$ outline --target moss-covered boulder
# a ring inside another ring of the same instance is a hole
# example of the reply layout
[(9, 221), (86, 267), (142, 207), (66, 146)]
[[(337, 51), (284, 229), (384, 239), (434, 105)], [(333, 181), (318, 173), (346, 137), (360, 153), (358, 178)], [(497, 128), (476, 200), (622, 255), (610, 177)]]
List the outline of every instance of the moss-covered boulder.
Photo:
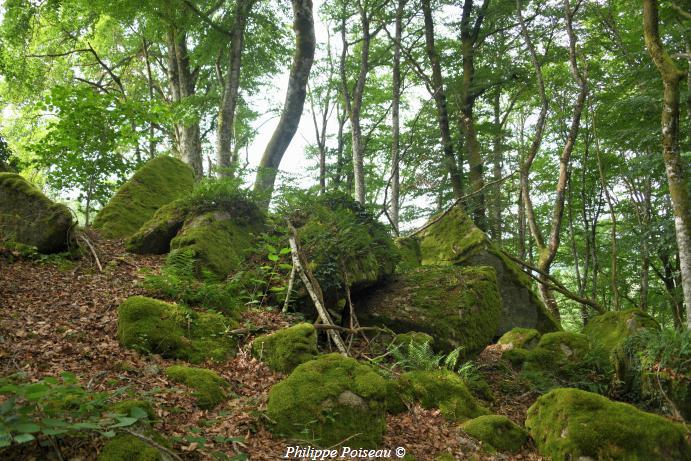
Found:
[(289, 438), (307, 441), (316, 446), (327, 447), (346, 442), (348, 446), (375, 448), (380, 445), (385, 427), (386, 393), (386, 381), (369, 366), (338, 354), (328, 354), (299, 365), (286, 379), (273, 386), (270, 391), (267, 409), (267, 415), (274, 423), (270, 429), (277, 434)]
[(419, 401), (424, 408), (438, 408), (445, 418), (455, 421), (462, 421), (490, 413), (475, 398), (462, 378), (448, 370), (435, 370), (433, 371), (413, 371), (405, 373), (398, 380), (399, 391), (404, 401)]
[(393, 273), (399, 258), (398, 251), (386, 227), (381, 223), (367, 210), (346, 194), (333, 192), (314, 197), (306, 197), (291, 205), (290, 218), (296, 229), (303, 252), (327, 299), (339, 297), (347, 283), (354, 292), (379, 283)]
[(540, 333), (534, 329), (516, 327), (501, 336), (497, 343), (501, 345), (509, 345), (513, 348), (533, 349), (537, 345), (540, 339)]
[(170, 251), (169, 260), (175, 258), (177, 253), (182, 252), (192, 253), (196, 261), (196, 267), (197, 275), (212, 274), (221, 279), (225, 278), (231, 272), (238, 269), (253, 246), (254, 238), (260, 231), (260, 227), (255, 225), (249, 225), (238, 220), (230, 213), (225, 211), (211, 211), (188, 217), (178, 234), (170, 241)]
[(403, 350), (407, 350), (412, 343), (415, 346), (420, 347), (425, 344), (434, 345), (434, 338), (430, 335), (426, 333), (415, 331), (408, 331), (410, 332), (396, 334), (392, 341), (392, 346), (403, 348)]
[(525, 363), (536, 367), (549, 369), (569, 363), (575, 363), (583, 360), (591, 349), (590, 343), (587, 337), (582, 334), (570, 332), (556, 332), (543, 335), (535, 348), (531, 351)]
[(66, 206), (54, 202), (48, 198), (38, 189), (21, 176), (13, 173), (0, 173), (0, 242), (7, 241), (14, 242), (35, 247), (40, 253), (52, 253), (65, 249), (69, 241), (71, 228), (75, 225), (71, 212)]
[(228, 391), (230, 384), (215, 372), (209, 369), (189, 367), (180, 365), (174, 365), (166, 368), (165, 372), (167, 376), (172, 382), (182, 384), (192, 389), (192, 396), (195, 397), (197, 406), (202, 409), (211, 409), (227, 399), (229, 395)]
[(514, 453), (520, 451), (521, 447), (527, 442), (528, 434), (524, 428), (516, 424), (505, 416), (497, 415), (484, 415), (465, 422), (460, 426), (462, 430), (471, 436), (485, 443), (487, 448), (504, 452), (509, 452)]
[(398, 332), (417, 331), (427, 333), (435, 338), (435, 346), (447, 350), (462, 346), (465, 353), (480, 351), (491, 342), (498, 327), (501, 315), (501, 305), (494, 268), (483, 267), (428, 266), (395, 276), (390, 281), (358, 298), (356, 304), (359, 310), (358, 317), (362, 324), (383, 324)]
[(236, 326), (236, 322), (216, 313), (201, 313), (176, 305), (141, 296), (127, 298), (118, 308), (118, 339), (123, 346), (147, 353), (156, 353), (168, 358), (175, 358), (187, 360), (193, 363), (198, 363), (208, 359), (223, 361), (236, 352), (236, 342), (224, 334), (227, 330)]
[(576, 389), (563, 388), (553, 390), (539, 398), (528, 411), (526, 425), (541, 454), (557, 461), (577, 460), (582, 459), (606, 460), (647, 461), (679, 461), (691, 459), (691, 448), (686, 440), (686, 432), (683, 427), (660, 416), (644, 412), (628, 404), (612, 401), (600, 395)]
[(195, 182), (193, 170), (187, 165), (181, 161), (169, 156), (160, 156), (149, 161), (139, 168), (129, 180), (122, 185), (110, 201), (99, 213), (94, 221), (94, 227), (100, 230), (103, 236), (110, 238), (123, 238), (134, 234), (145, 222), (149, 220), (160, 207), (177, 199), (191, 192)]
[(158, 450), (142, 440), (132, 435), (126, 434), (120, 434), (107, 442), (99, 454), (97, 460), (100, 461), (165, 461), (162, 455)]
[(252, 342), (252, 354), (257, 358), (265, 363), (274, 370), (286, 373), (291, 371), (297, 366), (312, 359), (318, 354), (316, 329), (309, 323), (302, 323), (270, 334), (259, 336)]
[(170, 242), (175, 237), (182, 227), (191, 211), (185, 199), (179, 199), (162, 206), (155, 212), (153, 216), (140, 227), (126, 242), (126, 246), (128, 251), (139, 254), (164, 254), (170, 252)]
[(560, 330), (561, 328), (532, 289), (530, 278), (496, 246), (490, 241), (486, 234), (478, 228), (458, 205), (439, 218), (434, 217), (429, 225), (420, 232), (412, 236), (399, 240), (398, 244), (404, 258), (401, 267), (409, 269), (417, 266), (438, 265), (491, 266), (496, 271), (502, 309), (502, 316), (496, 332), (497, 337), (515, 327), (533, 328), (542, 333)]

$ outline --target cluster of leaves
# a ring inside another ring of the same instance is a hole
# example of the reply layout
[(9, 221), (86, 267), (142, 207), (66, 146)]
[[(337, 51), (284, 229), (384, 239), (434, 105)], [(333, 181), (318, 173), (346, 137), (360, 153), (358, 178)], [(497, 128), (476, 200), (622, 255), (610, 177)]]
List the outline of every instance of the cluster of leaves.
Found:
[(470, 369), (463, 366), (457, 370), (463, 351), (462, 345), (447, 354), (436, 354), (433, 349), (429, 341), (421, 342), (411, 341), (404, 344), (391, 345), (388, 351), (395, 361), (393, 366), (406, 370), (415, 370), (430, 371), (442, 368), (458, 372), (463, 375), (468, 374)]
[[(178, 443), (185, 443), (196, 448), (194, 449), (201, 452), (207, 452), (207, 445), (215, 446), (221, 444), (227, 444), (240, 445), (244, 443), (244, 438), (240, 437), (227, 437), (219, 434), (215, 436), (210, 440), (202, 434), (203, 430), (199, 427), (190, 427), (189, 433), (179, 436), (172, 437), (172, 441)], [(245, 461), (249, 458), (247, 454), (243, 452), (238, 453), (231, 457), (219, 450), (213, 450), (208, 453), (216, 459), (226, 461)], [(204, 424), (207, 420), (202, 420), (199, 424)], [(212, 423), (215, 421), (208, 421)]]
[(125, 387), (109, 393), (92, 393), (82, 388), (79, 384), (76, 376), (70, 373), (62, 373), (60, 378), (46, 377), (36, 382), (26, 382), (21, 374), (0, 379), (0, 394), (4, 399), (0, 406), (0, 448), (9, 446), (13, 443), (21, 444), (33, 441), (40, 437), (71, 436), (89, 433), (96, 433), (106, 437), (113, 437), (119, 429), (131, 427), (148, 416), (142, 408), (133, 408), (129, 415), (108, 412), (108, 404), (125, 392)]
[(250, 190), (241, 188), (242, 180), (238, 178), (224, 178), (215, 179), (204, 179), (196, 185), (192, 193), (182, 199), (181, 206), (188, 209), (199, 213), (212, 210), (223, 210), (228, 212), (238, 221), (244, 223), (262, 222), (265, 218), (264, 214), (258, 206), (255, 194)]

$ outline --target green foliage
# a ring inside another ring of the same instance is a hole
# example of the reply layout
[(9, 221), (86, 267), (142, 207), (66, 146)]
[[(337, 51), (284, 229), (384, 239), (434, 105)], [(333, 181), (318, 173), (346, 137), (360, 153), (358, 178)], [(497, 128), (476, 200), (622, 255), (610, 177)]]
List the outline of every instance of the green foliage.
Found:
[(0, 382), (0, 395), (4, 396), (0, 409), (0, 448), (6, 447), (14, 443), (20, 444), (34, 441), (39, 437), (59, 437), (95, 433), (112, 438), (118, 430), (132, 426), (148, 418), (147, 411), (139, 406), (131, 406), (127, 408), (112, 406), (110, 402), (125, 392), (125, 387), (109, 393), (102, 392), (98, 393), (90, 392), (81, 387), (75, 375), (65, 372), (59, 378), (47, 377), (35, 382), (25, 382), (22, 375), (15, 375), (3, 378)]
[(600, 395), (576, 389), (555, 389), (537, 400), (528, 410), (526, 425), (541, 454), (547, 456), (556, 461), (584, 458), (634, 461), (677, 460), (688, 459), (691, 455), (691, 447), (686, 440), (686, 431), (682, 425), (672, 422), (660, 416), (643, 412), (628, 404), (611, 401)]
[(405, 370), (418, 370), (429, 371), (443, 368), (448, 370), (455, 371), (463, 352), (462, 345), (447, 354), (435, 354), (432, 348), (430, 341), (419, 342), (411, 340), (403, 344), (399, 344), (393, 343), (389, 348), (389, 352), (395, 361), (394, 365)]

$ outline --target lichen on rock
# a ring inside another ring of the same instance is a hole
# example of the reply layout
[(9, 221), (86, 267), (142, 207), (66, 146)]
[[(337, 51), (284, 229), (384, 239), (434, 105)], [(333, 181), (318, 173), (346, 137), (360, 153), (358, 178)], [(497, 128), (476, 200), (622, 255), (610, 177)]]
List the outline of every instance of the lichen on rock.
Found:
[(66, 248), (68, 244), (71, 230), (75, 224), (71, 212), (66, 206), (54, 202), (47, 197), (38, 189), (21, 176), (13, 173), (0, 173), (0, 242), (7, 241), (35, 247), (40, 253), (50, 253), (57, 252)]
[(271, 334), (259, 336), (252, 342), (252, 355), (266, 363), (273, 370), (286, 373), (291, 371), (297, 366), (312, 359), (318, 354), (316, 329), (309, 323), (302, 323), (275, 332)]
[(235, 321), (217, 313), (207, 312), (197, 312), (179, 305), (171, 304), (141, 296), (127, 298), (118, 308), (118, 339), (122, 345), (145, 353), (156, 353), (168, 358), (175, 358), (187, 360), (193, 363), (199, 363), (208, 359), (223, 361), (236, 352), (236, 343), (224, 333), (237, 325)]
[(149, 161), (139, 168), (131, 178), (123, 184), (110, 201), (98, 214), (94, 222), (94, 227), (100, 230), (103, 236), (110, 238), (123, 238), (134, 234), (145, 222), (149, 220), (160, 207), (182, 197), (192, 191), (195, 182), (193, 170), (181, 161), (169, 156), (160, 156)]
[(497, 329), (501, 313), (500, 299), (494, 270), (490, 267), (425, 266), (403, 274), (399, 274), (386, 283), (357, 299), (359, 320), (364, 324), (383, 324), (400, 333), (412, 331), (424, 332), (434, 337), (436, 347), (449, 350), (462, 346), (464, 354), (478, 351), (491, 342)]
[(525, 429), (504, 416), (498, 415), (483, 415), (465, 422), (460, 426), (462, 430), (471, 436), (485, 443), (490, 450), (494, 450), (513, 453), (518, 452), (527, 441), (528, 435)]
[(327, 354), (297, 366), (287, 378), (272, 387), (270, 391), (267, 409), (267, 415), (273, 423), (270, 428), (274, 433), (289, 438), (307, 441), (316, 446), (329, 447), (346, 442), (349, 447), (375, 448), (380, 445), (385, 427), (386, 392), (386, 381), (371, 367), (339, 354)]
[(166, 368), (165, 373), (171, 381), (185, 385), (193, 390), (192, 396), (195, 397), (197, 406), (202, 409), (211, 409), (227, 399), (229, 395), (228, 391), (230, 384), (215, 372), (209, 369), (189, 367), (180, 365), (174, 365)]
[(541, 454), (557, 461), (584, 459), (636, 461), (681, 461), (691, 459), (691, 447), (686, 440), (686, 432), (683, 426), (657, 415), (644, 412), (628, 404), (612, 401), (597, 394), (576, 389), (560, 388), (541, 396), (528, 410), (526, 425)]

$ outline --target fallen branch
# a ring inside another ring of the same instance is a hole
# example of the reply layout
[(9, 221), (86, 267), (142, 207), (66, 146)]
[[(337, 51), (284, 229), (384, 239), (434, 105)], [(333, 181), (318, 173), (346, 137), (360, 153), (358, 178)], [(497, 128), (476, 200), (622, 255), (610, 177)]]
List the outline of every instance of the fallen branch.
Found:
[(99, 272), (103, 272), (103, 269), (95, 249), (91, 243), (84, 235), (85, 234), (80, 233), (78, 236), (87, 246), (94, 258), (97, 266), (99, 270)]
[(484, 186), (477, 190), (464, 195), (455, 200), (448, 208), (429, 221), (424, 225), (410, 234), (409, 236), (415, 236), (440, 220), (449, 213), (451, 212), (454, 207), (463, 201), (480, 193), (490, 187), (503, 182), (514, 176), (519, 171), (514, 171), (513, 173), (486, 184)]
[[(290, 232), (289, 241), (291, 249), (291, 255), (294, 266), (313, 302), (323, 324), (328, 325), (335, 326), (324, 304), (322, 291), (316, 279), (309, 270), (307, 264), (303, 262), (299, 246), (297, 240), (297, 233), (291, 222), (287, 220), (288, 227)], [(347, 350), (343, 341), (338, 332), (334, 329), (328, 329), (329, 336), (339, 351), (344, 355), (348, 355)]]
[[(564, 286), (561, 282), (548, 273), (526, 262), (521, 260), (506, 252), (503, 253), (514, 262), (520, 265), (524, 268), (523, 272), (538, 282), (551, 289), (560, 293), (570, 299), (584, 305), (589, 306), (601, 314), (605, 313), (607, 310), (594, 300), (577, 295)], [(549, 281), (550, 283), (545, 282), (545, 279)], [(540, 276), (534, 274), (536, 273)]]
[(150, 438), (136, 432), (130, 429), (123, 429), (123, 431), (143, 441), (154, 448), (165, 454), (169, 456), (176, 461), (184, 461), (178, 454), (156, 442)]
[(391, 330), (387, 328), (377, 327), (360, 327), (352, 328), (344, 327), (336, 325), (318, 324), (313, 324), (314, 328), (318, 330), (334, 330), (350, 334), (358, 334), (370, 331), (392, 335), (397, 334)]
[(296, 273), (296, 267), (297, 266), (293, 265), (290, 276), (287, 289), (287, 292), (284, 304), (282, 309), (282, 313), (287, 313), (289, 305), (290, 297), (292, 293), (294, 281)]

